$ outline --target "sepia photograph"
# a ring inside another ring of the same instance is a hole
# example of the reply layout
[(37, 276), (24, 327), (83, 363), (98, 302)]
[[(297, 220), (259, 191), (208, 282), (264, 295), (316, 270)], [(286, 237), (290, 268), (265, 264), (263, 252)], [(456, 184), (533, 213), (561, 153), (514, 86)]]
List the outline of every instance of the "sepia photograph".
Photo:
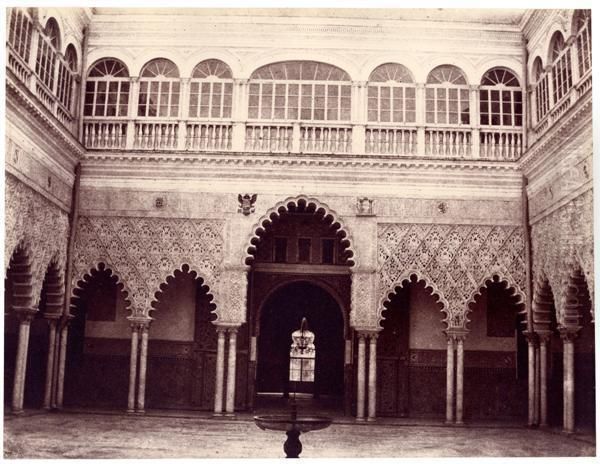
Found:
[(592, 9), (547, 6), (506, 8), (501, 1), (482, 8), (374, 2), (267, 4), (135, 4), (36, 6), (15, 4), (5, 7), (4, 228), (3, 459), (268, 459), (291, 458), (400, 459), (425, 463), (432, 458), (579, 458), (591, 462), (596, 455), (592, 70)]

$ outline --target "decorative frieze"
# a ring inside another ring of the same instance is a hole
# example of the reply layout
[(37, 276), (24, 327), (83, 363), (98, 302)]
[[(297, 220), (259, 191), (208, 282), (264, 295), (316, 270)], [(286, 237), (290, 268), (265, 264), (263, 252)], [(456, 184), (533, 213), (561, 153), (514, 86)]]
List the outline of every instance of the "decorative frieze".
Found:
[(45, 274), (50, 264), (54, 262), (61, 271), (65, 269), (69, 223), (67, 214), (45, 198), (9, 174), (5, 175), (5, 273), (10, 261), (10, 259), (18, 244), (22, 243), (27, 250), (32, 263), (32, 284), (33, 306), (37, 307)]
[(378, 224), (378, 274), (379, 280), (377, 309), (380, 320), (384, 302), (397, 286), (414, 274), (423, 279), (440, 301), (447, 316), (445, 320), (449, 328), (466, 328), (468, 307), (488, 278), (496, 275), (513, 287), (521, 298), (525, 297), (525, 283), (524, 242), (521, 228), (516, 226), (405, 224)]
[[(100, 262), (104, 262), (119, 278), (128, 294), (127, 298), (132, 304), (132, 315), (137, 316), (147, 316), (156, 293), (169, 275), (186, 264), (208, 285), (211, 293), (215, 292), (223, 251), (223, 221), (190, 219), (122, 217), (84, 217), (80, 217), (74, 256), (73, 285)], [(217, 305), (217, 313), (219, 313), (220, 303), (216, 297), (212, 302)]]
[(594, 288), (593, 245), (593, 190), (589, 189), (579, 196), (532, 225), (532, 236), (533, 274), (534, 281), (547, 279), (552, 289), (554, 297), (554, 304), (557, 311), (557, 321), (560, 325), (563, 321), (567, 288), (570, 276), (580, 269), (584, 274), (592, 304), (591, 306), (593, 315)]

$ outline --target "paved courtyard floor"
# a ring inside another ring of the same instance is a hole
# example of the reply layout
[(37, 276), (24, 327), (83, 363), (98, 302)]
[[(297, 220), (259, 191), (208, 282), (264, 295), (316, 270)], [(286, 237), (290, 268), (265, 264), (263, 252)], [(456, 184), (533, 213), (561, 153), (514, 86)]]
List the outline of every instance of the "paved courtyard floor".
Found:
[[(151, 411), (143, 415), (129, 415), (121, 413), (63, 411), (54, 413), (30, 412), (20, 416), (4, 415), (4, 458), (274, 458), (283, 457), (282, 444), (285, 437), (283, 432), (263, 431), (256, 427), (250, 414), (242, 414), (233, 419), (221, 418), (217, 419), (201, 414)], [(328, 429), (301, 435), (303, 458), (486, 457), (558, 457), (595, 456), (595, 437), (591, 434), (565, 435), (557, 431), (529, 429), (521, 426), (472, 424), (462, 427), (450, 427), (432, 422), (382, 419), (374, 424), (357, 424), (350, 418), (339, 417)]]

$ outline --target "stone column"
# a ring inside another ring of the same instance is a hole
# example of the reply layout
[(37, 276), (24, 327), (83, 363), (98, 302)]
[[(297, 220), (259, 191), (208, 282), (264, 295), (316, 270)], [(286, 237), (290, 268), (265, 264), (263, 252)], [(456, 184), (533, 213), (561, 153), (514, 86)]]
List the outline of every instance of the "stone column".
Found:
[(479, 85), (471, 85), (469, 88), (470, 121), (470, 125), (472, 128), (472, 143), (471, 156), (477, 160), (480, 156), (480, 148), (481, 144), (480, 137), (480, 128), (479, 93), (480, 89)]
[(370, 334), (369, 341), (369, 358), (368, 381), (368, 421), (376, 421), (376, 410), (377, 372), (377, 362), (376, 358), (377, 354), (377, 341), (378, 333)]
[(457, 349), (456, 372), (456, 424), (463, 424), (463, 396), (464, 374), (464, 342), (465, 336), (460, 334), (457, 338)]
[(417, 138), (417, 145), (416, 154), (423, 157), (425, 154), (425, 138), (426, 116), (425, 84), (419, 82), (416, 86), (416, 98), (415, 102), (416, 110)]
[(359, 421), (364, 421), (365, 409), (365, 334), (360, 332), (358, 334), (358, 349), (357, 372), (357, 412), (356, 419)]
[(449, 424), (453, 423), (454, 419), (454, 339), (451, 334), (447, 334), (447, 368), (446, 391), (446, 423)]
[(245, 140), (246, 122), (248, 118), (248, 103), (249, 79), (234, 79), (232, 100), (233, 104), (232, 111), (232, 118), (233, 122), (232, 131), (232, 150), (236, 152), (244, 151), (245, 147)]
[(540, 361), (539, 363), (540, 367), (540, 404), (539, 425), (542, 427), (548, 427), (548, 422), (547, 416), (548, 410), (547, 396), (548, 384), (547, 378), (548, 370), (548, 366), (547, 362), (548, 358), (548, 344), (551, 333), (549, 332), (539, 333), (540, 349), (539, 353)]
[(189, 117), (190, 87), (190, 78), (182, 78), (180, 84), (179, 119), (177, 132), (177, 150), (185, 150), (187, 146), (187, 131), (186, 122)]
[(535, 425), (535, 404), (536, 400), (535, 396), (535, 348), (537, 337), (534, 332), (524, 332), (528, 345), (528, 426), (531, 427)]
[(135, 144), (135, 118), (137, 117), (139, 93), (140, 84), (139, 83), (139, 77), (130, 77), (130, 84), (128, 100), (128, 105), (127, 126), (125, 148), (130, 149), (134, 148)]
[(367, 82), (363, 81), (353, 82), (351, 90), (352, 96), (351, 121), (352, 121), (352, 154), (365, 154), (365, 138), (367, 119), (365, 110), (367, 103)]
[(229, 337), (227, 374), (226, 395), (226, 406), (225, 410), (227, 415), (233, 415), (235, 408), (235, 397), (236, 375), (236, 360), (237, 350), (236, 346), (237, 332), (238, 328), (229, 328)]
[(573, 433), (575, 422), (575, 411), (574, 394), (575, 386), (574, 363), (574, 340), (577, 334), (571, 329), (561, 328), (560, 330), (563, 343), (563, 431), (567, 433)]
[(131, 339), (130, 362), (129, 390), (128, 393), (128, 405), (127, 412), (131, 413), (135, 412), (136, 383), (137, 371), (138, 347), (138, 332), (139, 328), (137, 323), (131, 323), (132, 334)]
[(534, 381), (534, 410), (533, 412), (534, 424), (539, 425), (540, 421), (540, 353), (539, 338), (535, 346), (535, 358)]
[(145, 408), (145, 391), (146, 383), (147, 361), (148, 341), (150, 320), (139, 324), (139, 331), (141, 338), (139, 360), (139, 375), (138, 392), (136, 412), (143, 413)]
[(19, 332), (15, 366), (13, 390), (12, 401), (12, 410), (13, 414), (20, 414), (23, 412), (24, 390), (27, 363), (28, 347), (31, 322), (38, 310), (33, 309), (22, 309), (14, 312), (19, 320)]
[(52, 408), (52, 401), (54, 380), (56, 345), (57, 319), (58, 315), (47, 315), (47, 321), (49, 325), (49, 335), (48, 352), (46, 368), (45, 393), (43, 407), (48, 410)]
[(56, 400), (56, 408), (60, 409), (63, 405), (64, 383), (66, 361), (66, 357), (68, 337), (68, 324), (73, 316), (69, 316), (62, 319), (60, 327), (61, 327), (58, 360), (57, 385)]
[(215, 380), (215, 392), (214, 411), (214, 415), (221, 415), (223, 411), (223, 394), (224, 372), (224, 359), (225, 337), (226, 328), (221, 327), (217, 327), (218, 340), (217, 345), (216, 375)]

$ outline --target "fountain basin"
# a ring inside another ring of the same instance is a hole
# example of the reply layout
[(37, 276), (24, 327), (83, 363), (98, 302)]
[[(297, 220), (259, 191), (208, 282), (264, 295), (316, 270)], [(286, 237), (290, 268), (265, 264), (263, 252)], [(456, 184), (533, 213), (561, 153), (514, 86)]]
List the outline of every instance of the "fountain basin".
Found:
[(254, 420), (257, 426), (264, 430), (289, 431), (308, 432), (323, 429), (329, 426), (332, 422), (331, 418), (323, 416), (307, 416), (299, 415), (294, 418), (290, 414), (286, 415), (273, 415), (255, 416)]

